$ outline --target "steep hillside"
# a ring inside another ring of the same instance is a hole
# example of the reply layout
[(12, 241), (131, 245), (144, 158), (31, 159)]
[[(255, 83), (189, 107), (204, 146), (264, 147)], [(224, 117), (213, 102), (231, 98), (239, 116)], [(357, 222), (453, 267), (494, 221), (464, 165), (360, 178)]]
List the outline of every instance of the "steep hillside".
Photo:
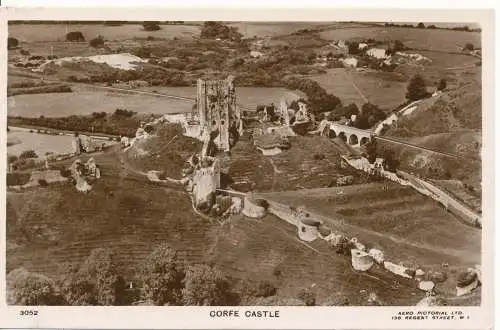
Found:
[[(430, 106), (418, 106), (416, 110), (402, 118), (384, 134), (417, 145), (444, 152), (452, 153), (477, 160), (454, 159), (411, 148), (390, 144), (390, 148), (396, 151), (398, 158), (401, 162), (401, 167), (432, 179), (445, 180), (452, 179), (461, 180), (464, 184), (464, 193), (473, 194), (480, 202), (481, 185), (482, 114), (480, 67), (457, 73), (457, 80)], [(386, 143), (380, 142), (381, 147)]]

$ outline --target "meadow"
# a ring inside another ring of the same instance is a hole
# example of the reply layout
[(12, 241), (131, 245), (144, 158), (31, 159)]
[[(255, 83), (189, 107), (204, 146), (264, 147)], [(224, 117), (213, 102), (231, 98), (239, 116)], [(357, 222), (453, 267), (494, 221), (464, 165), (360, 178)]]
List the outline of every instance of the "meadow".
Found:
[(354, 103), (360, 107), (367, 102), (373, 103), (386, 110), (391, 110), (406, 101), (405, 96), (407, 83), (406, 78), (397, 73), (393, 73), (367, 70), (368, 71), (359, 71), (342, 68), (336, 68), (332, 69), (328, 69), (326, 74), (311, 76), (311, 78), (319, 83), (327, 92), (332, 93), (341, 99), (344, 104)]
[(7, 133), (7, 142), (11, 141), (14, 143), (7, 147), (7, 154), (19, 156), (23, 151), (30, 150), (35, 150), (39, 157), (44, 156), (47, 152), (52, 152), (56, 154), (66, 154), (72, 152), (72, 136), (66, 136), (31, 133), (28, 131), (15, 131), (11, 129), (11, 131)]
[[(54, 117), (74, 115), (87, 115), (93, 112), (113, 112), (118, 108), (123, 108), (140, 113), (157, 114), (191, 112), (196, 94), (196, 87), (187, 87), (143, 88), (146, 90), (189, 98), (194, 101), (185, 101), (158, 96), (131, 94), (99, 90), (94, 90), (90, 87), (80, 88), (80, 92), (68, 93), (41, 94), (19, 95), (9, 97), (8, 115), (28, 117), (37, 116)], [(283, 88), (273, 88), (239, 87), (237, 91), (237, 102), (253, 110), (260, 104), (268, 104), (273, 103), (278, 105), (282, 97), (297, 98), (302, 95)]]
[(320, 188), (306, 191), (278, 192), (263, 195), (274, 201), (295, 206), (303, 205), (313, 214), (318, 214), (330, 219), (329, 224), (342, 231), (384, 251), (389, 260), (401, 261), (409, 265), (424, 267), (440, 267), (442, 262), (447, 262), (451, 265), (464, 267), (481, 262), (481, 231), (463, 224), (450, 214), (439, 208), (436, 202), (407, 187), (403, 187), (393, 183), (372, 183), (369, 184), (330, 188)]
[(432, 29), (421, 29), (397, 27), (366, 27), (362, 28), (345, 28), (333, 29), (319, 33), (321, 37), (328, 40), (349, 40), (353, 39), (364, 40), (369, 38), (386, 42), (398, 40), (402, 41), (407, 46), (416, 49), (449, 52), (460, 52), (466, 43), (471, 43), (476, 47), (481, 48), (481, 33), (477, 32), (454, 31), (450, 30)]
[(161, 25), (161, 30), (157, 31), (144, 31), (142, 25), (127, 24), (120, 26), (107, 26), (95, 24), (73, 24), (69, 25), (61, 24), (38, 24), (34, 25), (26, 24), (15, 24), (8, 27), (9, 36), (17, 38), (21, 43), (28, 42), (34, 42), (65, 41), (65, 34), (72, 31), (81, 31), (87, 42), (101, 34), (105, 40), (114, 41), (118, 41), (129, 40), (135, 38), (146, 38), (151, 35), (157, 38), (171, 39), (175, 37), (180, 38), (188, 38), (197, 37), (200, 32), (200, 26), (190, 25)]

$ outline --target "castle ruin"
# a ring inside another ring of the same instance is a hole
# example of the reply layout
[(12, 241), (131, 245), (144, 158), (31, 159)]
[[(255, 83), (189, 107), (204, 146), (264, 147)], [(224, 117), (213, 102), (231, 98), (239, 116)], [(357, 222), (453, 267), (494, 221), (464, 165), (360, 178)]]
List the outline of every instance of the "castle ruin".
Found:
[(235, 88), (233, 82), (233, 78), (231, 76), (224, 80), (217, 80), (207, 81), (199, 79), (197, 83), (197, 108), (200, 125), (200, 132), (202, 137), (206, 137), (215, 136), (214, 141), (217, 146), (220, 150), (227, 151), (234, 145), (241, 129), (241, 115), (236, 103), (236, 99)]

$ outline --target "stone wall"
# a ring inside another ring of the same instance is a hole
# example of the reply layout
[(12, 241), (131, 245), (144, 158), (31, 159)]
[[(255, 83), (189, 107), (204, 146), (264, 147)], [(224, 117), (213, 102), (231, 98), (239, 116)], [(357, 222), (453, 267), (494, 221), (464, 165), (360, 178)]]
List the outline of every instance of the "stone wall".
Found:
[(209, 202), (212, 194), (215, 195), (216, 189), (220, 188), (220, 165), (218, 159), (212, 159), (213, 162), (210, 166), (197, 169), (193, 177), (193, 194), (195, 202), (195, 205), (199, 205), (202, 203)]

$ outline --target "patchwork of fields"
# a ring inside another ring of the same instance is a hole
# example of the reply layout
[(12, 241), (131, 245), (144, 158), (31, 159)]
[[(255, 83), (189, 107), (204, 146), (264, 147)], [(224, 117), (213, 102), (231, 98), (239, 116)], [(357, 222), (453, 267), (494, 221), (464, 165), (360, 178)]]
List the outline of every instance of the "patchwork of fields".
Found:
[(80, 31), (87, 41), (100, 35), (106, 40), (112, 41), (127, 40), (135, 38), (145, 38), (152, 36), (159, 38), (171, 39), (175, 37), (180, 38), (191, 38), (200, 34), (200, 26), (192, 25), (162, 25), (160, 31), (144, 31), (142, 25), (127, 24), (120, 26), (105, 26), (98, 24), (93, 25), (83, 24), (73, 24), (69, 25), (61, 24), (39, 24), (35, 25), (15, 24), (9, 26), (9, 34), (15, 36), (22, 42), (34, 42), (65, 41), (65, 34), (72, 31)]
[(342, 40), (357, 39), (362, 40), (371, 38), (372, 39), (388, 42), (399, 40), (409, 47), (416, 49), (434, 50), (446, 52), (459, 52), (468, 41), (477, 47), (481, 47), (481, 34), (478, 32), (471, 32), (435, 29), (421, 29), (397, 27), (375, 27), (371, 26), (360, 28), (341, 28), (328, 30), (320, 33), (321, 37), (328, 40)]
[(259, 195), (287, 205), (304, 206), (312, 213), (332, 219), (329, 224), (339, 230), (354, 235), (359, 239), (385, 251), (389, 259), (405, 262), (412, 266), (429, 267), (440, 267), (443, 262), (458, 266), (472, 266), (481, 261), (481, 231), (463, 224), (450, 214), (438, 206), (436, 202), (418, 193), (409, 187), (400, 186), (394, 183), (373, 183), (364, 185), (283, 192)]

